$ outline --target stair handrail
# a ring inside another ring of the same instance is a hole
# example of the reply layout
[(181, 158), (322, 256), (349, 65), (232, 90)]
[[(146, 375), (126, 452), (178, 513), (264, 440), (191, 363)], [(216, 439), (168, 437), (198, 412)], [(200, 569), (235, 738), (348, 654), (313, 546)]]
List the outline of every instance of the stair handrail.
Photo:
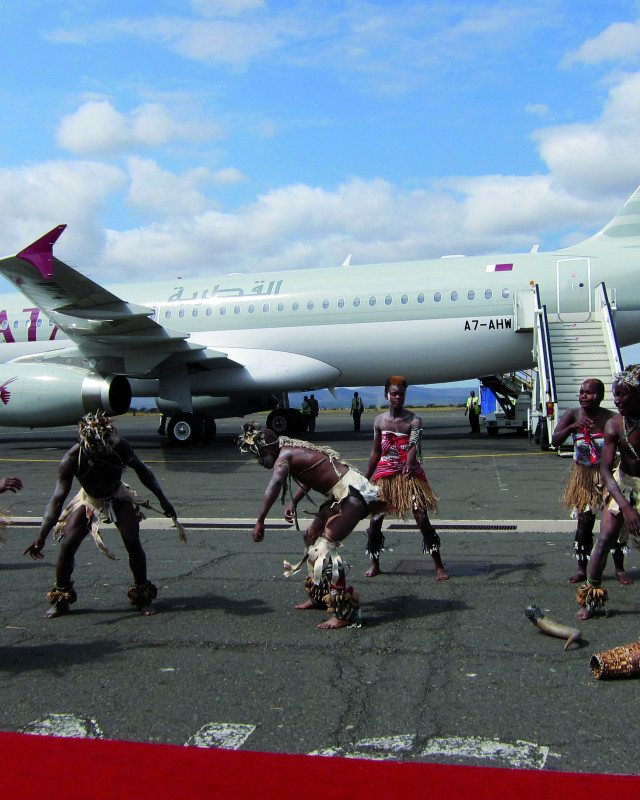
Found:
[[(535, 414), (546, 427), (547, 441), (551, 441), (551, 436), (556, 423), (557, 409), (557, 396), (548, 319), (546, 305), (541, 304), (538, 284), (534, 284), (533, 288), (535, 303), (534, 355), (536, 362), (539, 377), (536, 396), (531, 398), (533, 403), (532, 416)], [(549, 415), (547, 411), (547, 402), (553, 403), (553, 414)]]
[(605, 335), (605, 342), (613, 374), (623, 371), (624, 367), (610, 304), (605, 284), (602, 282), (596, 286), (595, 295)]

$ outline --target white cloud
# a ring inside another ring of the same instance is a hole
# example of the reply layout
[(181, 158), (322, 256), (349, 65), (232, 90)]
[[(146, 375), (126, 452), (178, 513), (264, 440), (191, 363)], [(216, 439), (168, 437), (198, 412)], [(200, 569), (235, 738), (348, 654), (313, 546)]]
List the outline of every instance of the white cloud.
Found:
[(603, 193), (618, 194), (629, 187), (629, 175), (640, 175), (640, 148), (638, 144), (638, 131), (640, 127), (640, 73), (622, 75), (617, 84), (610, 88), (608, 98), (600, 118), (592, 123), (579, 123), (542, 129), (535, 132), (534, 138), (539, 144), (540, 156), (546, 163), (555, 181), (561, 183), (567, 190), (580, 196), (597, 196)]
[(633, 22), (617, 22), (612, 24), (596, 37), (587, 40), (577, 49), (567, 54), (563, 62), (567, 66), (577, 62), (583, 62), (589, 64), (595, 64), (604, 61), (629, 62), (637, 62), (640, 55), (640, 21)]
[(541, 103), (535, 104), (527, 104), (525, 107), (525, 112), (538, 115), (542, 117), (548, 115), (551, 109), (548, 105)]
[(190, 59), (211, 63), (221, 63), (230, 64), (237, 67), (242, 66), (254, 58), (279, 48), (283, 42), (277, 25), (272, 23), (260, 24), (249, 24), (221, 21), (197, 22), (183, 25), (180, 34), (172, 38), (171, 47), (174, 51)]
[(245, 22), (225, 20), (192, 19), (181, 17), (153, 17), (144, 19), (125, 18), (105, 20), (99, 24), (73, 30), (56, 30), (45, 36), (49, 41), (67, 44), (86, 44), (116, 40), (126, 36), (157, 43), (189, 59), (211, 64), (221, 64), (242, 69), (251, 60), (280, 48), (295, 29), (295, 24), (290, 32), (288, 24), (275, 18), (265, 21)]
[(591, 232), (610, 219), (618, 204), (610, 198), (580, 199), (548, 176), (529, 177), (503, 176), (449, 178), (427, 188), (403, 190), (384, 180), (351, 179), (332, 190), (300, 184), (285, 186), (262, 195), (248, 205), (229, 212), (220, 211), (206, 192), (222, 180), (242, 177), (236, 171), (196, 169), (173, 175), (151, 159), (130, 158), (127, 163), (130, 175), (128, 202), (153, 220), (132, 230), (105, 230), (99, 221), (111, 194), (127, 189), (127, 175), (120, 169), (93, 162), (55, 162), (35, 168), (0, 171), (0, 208), (4, 221), (0, 252), (14, 253), (60, 222), (69, 222), (69, 229), (57, 246), (56, 253), (95, 278), (109, 283), (144, 279), (145, 275), (166, 276), (263, 271), (340, 265), (348, 253), (353, 253), (353, 263), (368, 263), (439, 257), (451, 253), (521, 252), (528, 250), (543, 232), (578, 225)]
[(80, 45), (132, 37), (166, 48), (188, 59), (214, 66), (221, 65), (244, 70), (254, 61), (278, 52), (280, 60), (298, 67), (322, 68), (340, 74), (341, 78), (362, 83), (369, 90), (385, 93), (400, 93), (442, 82), (443, 75), (462, 74), (467, 82), (474, 77), (466, 70), (471, 63), (482, 63), (482, 68), (473, 74), (484, 74), (487, 67), (508, 52), (516, 52), (539, 31), (549, 26), (549, 13), (534, 4), (510, 6), (501, 2), (485, 4), (480, 8), (456, 3), (418, 3), (407, 0), (392, 3), (343, 1), (331, 4), (330, 10), (321, 2), (264, 3), (259, 0), (191, 0), (192, 15), (106, 18), (96, 23), (69, 29), (61, 28), (45, 34), (49, 42)]
[(203, 141), (220, 135), (220, 128), (213, 123), (200, 120), (183, 120), (175, 118), (166, 107), (156, 103), (144, 103), (127, 114), (120, 113), (108, 100), (90, 100), (63, 118), (56, 132), (57, 146), (77, 154), (114, 154), (143, 147), (149, 148), (177, 141)]
[(0, 212), (4, 221), (0, 234), (0, 253), (9, 254), (20, 250), (58, 224), (67, 223), (69, 227), (61, 244), (62, 250), (73, 254), (73, 259), (92, 258), (106, 235), (98, 217), (104, 209), (108, 196), (126, 188), (126, 175), (118, 168), (101, 163), (85, 161), (52, 161), (33, 166), (0, 170)]
[(243, 175), (242, 172), (234, 168), (228, 167), (229, 168), (224, 168), (214, 171), (211, 175), (213, 183), (217, 185), (226, 185), (239, 183), (246, 180), (246, 176)]
[(236, 16), (248, 11), (262, 8), (264, 5), (264, 0), (191, 0), (191, 4), (195, 12), (207, 17), (214, 17), (221, 15)]
[(340, 265), (348, 253), (353, 253), (353, 263), (368, 263), (439, 257), (451, 253), (526, 252), (545, 230), (555, 230), (563, 224), (583, 224), (587, 230), (595, 230), (609, 219), (617, 208), (617, 203), (582, 200), (555, 186), (549, 177), (529, 178), (497, 176), (449, 179), (430, 189), (403, 191), (383, 180), (351, 179), (332, 191), (300, 184), (283, 187), (258, 197), (256, 201), (232, 213), (209, 209), (198, 215), (164, 219), (130, 231), (110, 231), (103, 261), (110, 270), (127, 274), (132, 263), (142, 272), (152, 268), (156, 274), (212, 274), (236, 271), (246, 272), (332, 266)]
[(130, 205), (145, 214), (178, 217), (185, 215), (191, 216), (199, 214), (216, 205), (215, 201), (208, 197), (201, 191), (204, 187), (238, 182), (244, 178), (239, 171), (232, 168), (214, 171), (201, 167), (188, 170), (178, 176), (164, 169), (151, 159), (129, 158), (128, 163), (130, 178), (130, 189), (127, 199)]
[(596, 225), (602, 220), (603, 206), (600, 201), (581, 199), (564, 188), (549, 175), (539, 176), (507, 176), (495, 175), (491, 176), (445, 179), (442, 184), (463, 196), (465, 235), (489, 242), (495, 242), (502, 237), (513, 237), (514, 233), (536, 233), (561, 228), (580, 219), (583, 223)]

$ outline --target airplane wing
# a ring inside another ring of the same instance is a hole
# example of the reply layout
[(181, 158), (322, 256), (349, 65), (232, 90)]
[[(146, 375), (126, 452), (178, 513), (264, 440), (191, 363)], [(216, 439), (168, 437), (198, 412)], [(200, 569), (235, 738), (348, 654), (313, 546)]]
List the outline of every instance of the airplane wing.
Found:
[(53, 256), (53, 245), (67, 226), (60, 225), (17, 254), (0, 260), (0, 273), (47, 316), (71, 341), (87, 359), (101, 362), (107, 358), (112, 368), (119, 361), (118, 372), (130, 375), (145, 375), (161, 363), (175, 354), (180, 354), (182, 360), (206, 361), (227, 358), (225, 353), (208, 349), (203, 345), (188, 342), (189, 334), (169, 329), (151, 319), (154, 313), (153, 308), (126, 302)]

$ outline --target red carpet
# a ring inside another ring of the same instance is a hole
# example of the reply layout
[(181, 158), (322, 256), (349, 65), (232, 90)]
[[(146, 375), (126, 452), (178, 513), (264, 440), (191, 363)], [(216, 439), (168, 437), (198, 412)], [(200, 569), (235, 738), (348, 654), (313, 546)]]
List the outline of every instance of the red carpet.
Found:
[(46, 800), (50, 797), (59, 800), (187, 800), (222, 797), (232, 800), (270, 800), (292, 798), (303, 800), (406, 800), (418, 794), (439, 796), (444, 800), (512, 800), (539, 800), (543, 798), (621, 800), (640, 797), (640, 777), (450, 766), (412, 763), (385, 762), (238, 751), (0, 733), (2, 764), (0, 775), (0, 797), (7, 800)]

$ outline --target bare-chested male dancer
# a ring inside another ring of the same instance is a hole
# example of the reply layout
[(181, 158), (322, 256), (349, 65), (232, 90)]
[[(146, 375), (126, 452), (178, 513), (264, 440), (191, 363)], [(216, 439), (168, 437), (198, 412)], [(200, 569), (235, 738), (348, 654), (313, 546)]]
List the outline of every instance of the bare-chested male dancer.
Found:
[[(152, 613), (149, 607), (157, 595), (157, 588), (147, 579), (146, 556), (139, 539), (139, 521), (144, 517), (139, 506), (150, 507), (120, 480), (126, 467), (131, 467), (145, 487), (157, 497), (165, 516), (172, 518), (181, 531), (173, 506), (167, 499), (150, 469), (140, 460), (129, 443), (118, 435), (109, 418), (100, 412), (83, 416), (79, 425), (79, 440), (64, 456), (59, 466), (57, 484), (53, 495), (47, 506), (37, 539), (23, 552), (35, 559), (42, 559), (46, 538), (55, 525), (54, 537), (62, 539), (56, 570), (56, 581), (47, 597), (51, 605), (46, 617), (55, 617), (67, 613), (71, 604), (78, 599), (72, 580), (75, 554), (84, 538), (90, 531), (100, 550), (108, 556), (114, 558), (105, 546), (99, 532), (100, 522), (115, 522), (128, 553), (130, 566), (135, 582), (128, 590), (129, 602), (147, 615)], [(71, 489), (74, 476), (82, 488), (62, 512), (63, 505)]]
[(277, 436), (269, 429), (251, 423), (243, 425), (243, 433), (238, 440), (241, 451), (253, 453), (261, 466), (273, 470), (252, 535), (255, 542), (263, 541), (267, 514), (278, 497), (286, 492), (289, 476), (297, 483), (298, 487), (285, 511), (285, 519), (290, 522), (294, 521), (296, 505), (311, 489), (325, 495), (328, 499), (320, 508), (304, 536), (306, 549), (303, 561), (293, 569), (288, 563), (286, 575), (294, 574), (307, 560), (308, 576), (304, 581), (309, 600), (294, 607), (303, 610), (315, 608), (327, 609), (333, 615), (317, 627), (324, 629), (335, 629), (358, 622), (360, 602), (352, 587), (347, 587), (345, 565), (337, 551), (341, 543), (366, 515), (383, 513), (388, 505), (380, 500), (379, 489), (366, 480), (363, 475), (344, 462), (336, 451), (304, 441)]
[[(614, 402), (619, 413), (606, 422), (604, 444), (602, 452), (601, 473), (605, 490), (605, 503), (601, 518), (599, 535), (591, 554), (587, 582), (578, 591), (576, 599), (582, 609), (575, 616), (584, 620), (591, 618), (597, 609), (604, 606), (608, 598), (606, 589), (602, 588), (601, 581), (608, 554), (624, 524), (637, 544), (640, 539), (640, 364), (630, 366), (616, 376), (613, 385)], [(616, 449), (619, 453), (620, 463), (615, 469)]]
[[(365, 476), (381, 489), (381, 496), (393, 508), (393, 512), (405, 519), (411, 511), (423, 536), (423, 552), (432, 555), (436, 570), (436, 580), (447, 580), (449, 576), (444, 567), (440, 554), (440, 539), (427, 514), (437, 510), (437, 499), (418, 460), (422, 423), (418, 415), (404, 408), (407, 382), (402, 376), (390, 376), (385, 383), (385, 396), (389, 402), (389, 409), (374, 419), (374, 442)], [(372, 563), (365, 575), (372, 578), (381, 572), (379, 561), (384, 542), (382, 531), (382, 517), (371, 520), (367, 548)]]
[[(551, 442), (554, 447), (559, 447), (571, 434), (574, 446), (574, 466), (561, 500), (577, 521), (574, 543), (574, 551), (578, 564), (578, 570), (568, 580), (572, 583), (585, 581), (588, 562), (593, 545), (593, 531), (597, 514), (603, 508), (603, 490), (600, 468), (605, 426), (608, 420), (615, 416), (615, 412), (601, 407), (605, 389), (604, 384), (598, 379), (586, 379), (581, 385), (579, 393), (579, 406), (565, 411), (554, 430)], [(611, 550), (617, 580), (623, 584), (629, 584), (633, 581), (624, 571), (625, 546), (616, 539)]]

